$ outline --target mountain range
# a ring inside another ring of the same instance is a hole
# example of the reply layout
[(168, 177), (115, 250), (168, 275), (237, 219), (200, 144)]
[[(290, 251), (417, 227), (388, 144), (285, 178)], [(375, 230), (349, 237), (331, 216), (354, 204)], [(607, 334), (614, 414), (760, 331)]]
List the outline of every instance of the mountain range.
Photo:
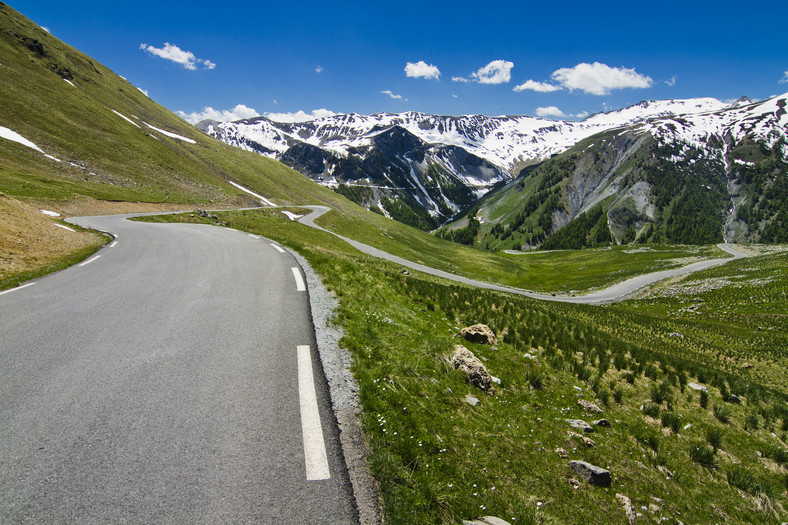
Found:
[[(646, 211), (654, 197), (653, 186), (613, 184), (623, 160), (646, 144), (672, 149), (667, 162), (711, 162), (726, 173), (719, 175), (728, 194), (727, 229), (719, 228), (720, 236), (756, 239), (763, 228), (743, 220), (730, 220), (732, 213), (747, 205), (747, 196), (738, 193), (742, 186), (736, 173), (753, 169), (763, 158), (749, 158), (741, 148), (748, 143), (758, 144), (764, 152), (774, 152), (775, 161), (783, 165), (788, 155), (784, 145), (788, 124), (784, 95), (757, 104), (744, 97), (731, 104), (711, 98), (647, 101), (619, 110), (593, 115), (579, 122), (549, 120), (527, 116), (439, 116), (419, 112), (337, 115), (299, 123), (283, 123), (260, 117), (233, 122), (202, 121), (197, 127), (229, 144), (278, 159), (320, 183), (327, 185), (370, 209), (424, 229), (433, 229), (476, 204), (492, 190), (532, 172), (534, 168), (590, 139), (594, 141), (597, 168), (592, 177), (576, 164), (560, 179), (566, 211), (557, 214), (538, 239), (537, 243), (610, 195), (624, 189), (642, 201), (635, 206), (645, 218), (636, 223), (639, 230), (659, 219), (653, 212)], [(614, 219), (609, 231), (618, 240), (623, 240), (624, 225)], [(616, 129), (607, 144), (605, 135)]]

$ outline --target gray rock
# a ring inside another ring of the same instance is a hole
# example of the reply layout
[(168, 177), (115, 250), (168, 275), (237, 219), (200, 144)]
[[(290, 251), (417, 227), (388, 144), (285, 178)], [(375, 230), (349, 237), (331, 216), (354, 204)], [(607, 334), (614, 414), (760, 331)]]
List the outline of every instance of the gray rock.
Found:
[(572, 427), (580, 430), (585, 433), (593, 433), (594, 429), (586, 422), (582, 420), (569, 419), (564, 420)]
[(692, 382), (686, 384), (688, 387), (694, 390), (700, 391), (704, 391), (708, 392), (708, 388), (702, 385)]
[(602, 410), (599, 406), (592, 402), (586, 400), (580, 399), (577, 403), (585, 410), (592, 413), (597, 413), (597, 414), (602, 412)]
[(570, 468), (578, 475), (593, 485), (606, 487), (611, 485), (611, 475), (609, 471), (600, 467), (591, 464), (584, 461), (571, 461), (569, 464)]
[(600, 419), (592, 423), (596, 426), (607, 427), (611, 427), (611, 424), (609, 420), (605, 419)]
[(490, 328), (484, 324), (477, 324), (472, 326), (466, 327), (461, 329), (461, 335), (468, 341), (476, 343), (493, 345), (497, 345), (497, 338)]
[(467, 520), (463, 520), (463, 525), (510, 525), (510, 523), (504, 520), (497, 517), (491, 516), (486, 516), (472, 521)]
[(491, 376), (483, 363), (469, 350), (461, 345), (455, 345), (455, 350), (451, 358), (451, 363), (453, 367), (466, 373), (471, 384), (487, 393), (492, 393), (493, 389), (492, 385), (493, 381)]
[(465, 396), (464, 401), (468, 404), (472, 406), (476, 406), (480, 403), (479, 399), (469, 394)]
[(628, 523), (631, 525), (635, 523), (636, 519), (636, 514), (633, 506), (630, 499), (626, 496), (621, 493), (616, 494), (616, 499), (620, 502), (626, 515)]
[(742, 402), (741, 397), (740, 399), (737, 395), (731, 394), (728, 400), (730, 403), (737, 404), (741, 404)]

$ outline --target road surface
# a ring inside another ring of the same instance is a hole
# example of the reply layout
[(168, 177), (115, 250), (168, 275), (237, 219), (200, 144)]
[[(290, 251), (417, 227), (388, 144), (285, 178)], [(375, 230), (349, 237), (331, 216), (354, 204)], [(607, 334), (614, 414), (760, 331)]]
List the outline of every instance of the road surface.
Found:
[(388, 253), (363, 243), (353, 240), (320, 227), (313, 221), (331, 209), (325, 206), (306, 206), (313, 211), (299, 219), (301, 223), (332, 234), (347, 242), (363, 253), (390, 261), (418, 271), (475, 287), (513, 293), (541, 300), (586, 304), (602, 304), (621, 300), (645, 287), (665, 279), (702, 270), (740, 258), (747, 257), (747, 255), (734, 249), (730, 244), (718, 244), (719, 248), (731, 254), (732, 258), (706, 260), (694, 263), (680, 268), (649, 273), (634, 277), (606, 288), (586, 294), (573, 296), (565, 295), (540, 294), (516, 288), (503, 286), (464, 277), (416, 263)]
[(264, 239), (230, 229), (202, 225), (138, 223), (115, 217), (82, 218), (73, 222), (117, 234), (116, 241), (79, 265), (0, 294), (0, 523), (355, 523), (358, 519), (321, 368), (316, 359), (314, 332), (300, 270), (292, 256)]

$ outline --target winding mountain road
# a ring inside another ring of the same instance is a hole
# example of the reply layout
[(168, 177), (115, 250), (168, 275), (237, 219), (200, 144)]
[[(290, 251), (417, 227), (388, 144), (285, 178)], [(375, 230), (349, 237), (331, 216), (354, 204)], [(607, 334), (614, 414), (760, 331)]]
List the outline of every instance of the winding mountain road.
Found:
[(128, 222), (121, 216), (77, 218), (74, 223), (114, 233), (116, 241), (77, 266), (0, 294), (0, 523), (50, 523), (358, 523), (358, 518), (321, 367), (316, 357), (314, 332), (300, 268), (290, 254), (264, 239), (234, 230), (203, 225)]
[(301, 223), (332, 234), (345, 241), (363, 253), (390, 261), (418, 271), (475, 287), (518, 294), (532, 298), (542, 300), (583, 304), (602, 304), (622, 300), (645, 287), (665, 279), (699, 271), (726, 263), (732, 260), (749, 256), (738, 251), (728, 244), (718, 244), (719, 248), (733, 256), (732, 258), (704, 260), (683, 267), (640, 275), (602, 289), (587, 294), (571, 296), (563, 295), (541, 294), (521, 289), (494, 284), (456, 275), (404, 259), (322, 228), (313, 221), (331, 209), (325, 206), (305, 206), (313, 211), (299, 220)]

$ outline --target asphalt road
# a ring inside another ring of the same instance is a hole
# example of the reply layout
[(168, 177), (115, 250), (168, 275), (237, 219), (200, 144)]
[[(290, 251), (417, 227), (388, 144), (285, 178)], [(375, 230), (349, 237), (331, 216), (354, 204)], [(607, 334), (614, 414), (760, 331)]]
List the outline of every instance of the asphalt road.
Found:
[(693, 263), (683, 267), (640, 275), (591, 293), (580, 295), (541, 294), (516, 288), (503, 286), (468, 278), (413, 262), (335, 233), (319, 226), (313, 221), (331, 209), (325, 206), (306, 206), (313, 211), (299, 220), (301, 223), (332, 234), (345, 241), (360, 251), (372, 256), (382, 258), (415, 270), (479, 288), (509, 292), (541, 300), (582, 304), (601, 304), (619, 301), (648, 286), (665, 279), (698, 271), (722, 264), (738, 258), (748, 257), (747, 255), (736, 250), (730, 244), (718, 244), (719, 248), (734, 256), (726, 259), (714, 259)]
[[(117, 241), (81, 264), (0, 295), (0, 523), (354, 523), (358, 520), (325, 383), (316, 353), (307, 293), (299, 290), (297, 264), (289, 253), (279, 251), (266, 240), (224, 228), (201, 225), (135, 223), (115, 217), (80, 218), (77, 223), (117, 234)], [(309, 380), (315, 383), (313, 419), (303, 416), (309, 410)]]

